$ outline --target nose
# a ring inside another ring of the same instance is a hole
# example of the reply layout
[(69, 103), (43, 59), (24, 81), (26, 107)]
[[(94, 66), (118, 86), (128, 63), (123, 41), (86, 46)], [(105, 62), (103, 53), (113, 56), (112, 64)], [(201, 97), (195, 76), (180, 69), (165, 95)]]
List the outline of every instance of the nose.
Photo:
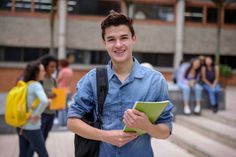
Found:
[(120, 39), (116, 40), (115, 46), (118, 47), (120, 47), (122, 44), (120, 40), (118, 40)]

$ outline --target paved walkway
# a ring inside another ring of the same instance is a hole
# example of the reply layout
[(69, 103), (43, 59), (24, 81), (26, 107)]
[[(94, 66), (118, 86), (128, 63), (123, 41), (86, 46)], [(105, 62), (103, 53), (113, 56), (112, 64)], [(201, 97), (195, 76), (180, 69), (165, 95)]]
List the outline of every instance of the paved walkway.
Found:
[[(49, 154), (50, 157), (74, 157), (73, 133), (70, 132), (66, 130), (62, 131), (52, 131), (49, 136), (46, 146), (48, 150)], [(152, 140), (152, 144), (154, 151), (155, 157), (194, 157), (193, 155), (176, 145), (172, 143), (168, 140), (158, 140), (154, 139)], [(5, 157), (14, 157), (18, 156), (19, 151), (18, 146), (18, 139), (16, 134), (10, 134), (6, 135), (0, 135), (0, 156)], [(236, 87), (231, 87), (226, 89), (226, 98), (227, 110), (225, 111), (220, 111), (219, 114), (230, 113), (236, 113), (236, 105), (233, 98), (235, 97), (236, 93)]]
[[(51, 132), (47, 142), (46, 145), (50, 157), (72, 157), (74, 156), (74, 152), (73, 137), (74, 137), (73, 133), (72, 133), (68, 131), (57, 132), (53, 131), (55, 132)], [(176, 145), (167, 140), (158, 140), (154, 139), (153, 138), (152, 143), (154, 150), (155, 157), (178, 157), (195, 157), (190, 154)], [(1, 156), (4, 157), (17, 157), (19, 152), (18, 145), (18, 138), (16, 134), (12, 135), (0, 135), (0, 148)], [(38, 156), (34, 155), (34, 157)]]

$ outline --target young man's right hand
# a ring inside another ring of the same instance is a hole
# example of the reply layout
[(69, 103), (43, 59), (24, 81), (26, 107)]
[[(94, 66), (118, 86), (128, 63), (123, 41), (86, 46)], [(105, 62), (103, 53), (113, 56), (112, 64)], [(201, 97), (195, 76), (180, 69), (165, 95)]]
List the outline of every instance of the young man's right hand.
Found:
[(133, 132), (123, 132), (123, 130), (113, 130), (109, 131), (104, 131), (104, 132), (101, 137), (103, 142), (105, 142), (109, 143), (118, 147), (120, 147), (124, 146), (124, 145), (138, 137), (138, 134)]

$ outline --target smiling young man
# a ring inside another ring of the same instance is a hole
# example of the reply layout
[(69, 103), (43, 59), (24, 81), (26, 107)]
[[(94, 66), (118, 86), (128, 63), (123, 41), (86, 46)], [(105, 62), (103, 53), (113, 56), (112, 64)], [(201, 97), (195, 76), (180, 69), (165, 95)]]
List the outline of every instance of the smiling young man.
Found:
[[(135, 33), (132, 24), (132, 19), (128, 18), (125, 15), (112, 11), (110, 13), (101, 24), (103, 43), (111, 59), (106, 68), (107, 68), (109, 88), (108, 93), (103, 106), (102, 123), (102, 129), (99, 129), (92, 127), (80, 120), (86, 113), (91, 111), (97, 107), (96, 74), (96, 70), (94, 69), (89, 72), (78, 82), (77, 89), (74, 99), (74, 104), (70, 107), (68, 115), (68, 128), (73, 132), (87, 138), (101, 141), (100, 146), (99, 157), (116, 157), (120, 156), (135, 157), (140, 156), (153, 157), (153, 151), (151, 145), (151, 137), (162, 139), (169, 137), (172, 129), (172, 116), (171, 111), (173, 104), (169, 104), (154, 125), (149, 121), (147, 116), (143, 113), (132, 109), (133, 105), (136, 101), (157, 101), (168, 100), (168, 88), (165, 80), (161, 73), (141, 66), (137, 60), (132, 56), (133, 47), (136, 41)], [(133, 132), (123, 132), (122, 130), (125, 124), (129, 127), (138, 128), (146, 131), (147, 133), (139, 136)]]

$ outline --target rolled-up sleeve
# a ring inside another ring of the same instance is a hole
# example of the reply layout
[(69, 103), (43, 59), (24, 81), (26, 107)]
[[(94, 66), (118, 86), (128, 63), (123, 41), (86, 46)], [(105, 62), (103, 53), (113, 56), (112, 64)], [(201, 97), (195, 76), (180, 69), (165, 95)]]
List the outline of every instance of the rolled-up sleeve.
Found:
[(164, 123), (167, 124), (170, 130), (170, 134), (172, 131), (172, 127), (173, 115), (171, 111), (173, 107), (172, 103), (170, 102), (164, 110), (162, 114), (160, 116), (156, 122), (156, 124)]
[(68, 113), (68, 118), (73, 118), (71, 117), (77, 118), (81, 118), (87, 113), (92, 111), (95, 105), (93, 97), (92, 86), (91, 81), (92, 75), (89, 73), (88, 73), (79, 81), (76, 88), (76, 92), (73, 98), (73, 102), (70, 107)]

